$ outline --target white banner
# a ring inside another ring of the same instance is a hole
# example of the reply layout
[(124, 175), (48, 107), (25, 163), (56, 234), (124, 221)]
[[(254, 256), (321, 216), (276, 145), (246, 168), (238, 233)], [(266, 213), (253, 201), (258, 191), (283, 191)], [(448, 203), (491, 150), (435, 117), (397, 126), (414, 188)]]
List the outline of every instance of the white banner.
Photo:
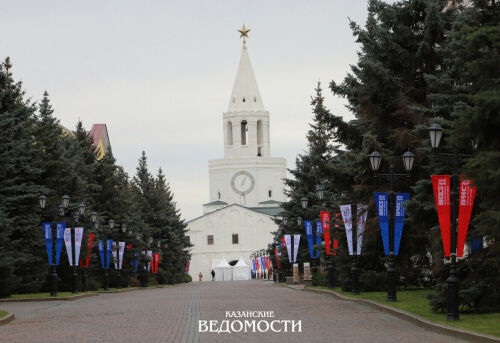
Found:
[(68, 258), (70, 266), (73, 266), (73, 260), (72, 247), (71, 232), (71, 228), (66, 228), (64, 232), (64, 240), (66, 248)]
[(288, 254), (289, 262), (292, 263), (291, 250), (291, 235), (287, 234), (289, 235), (286, 234), (285, 236), (284, 234), (285, 242)]
[(353, 255), (353, 247), (352, 216), (352, 209), (350, 204), (346, 205), (340, 205), (340, 208), (346, 232), (348, 247), (349, 255)]
[(361, 255), (361, 252), (363, 237), (364, 230), (367, 217), (368, 209), (368, 205), (364, 204), (358, 204), (357, 209), (357, 255)]
[(83, 234), (84, 228), (80, 227), (76, 228), (75, 229), (75, 265), (78, 265), (79, 261), (79, 257), (81, 248)]
[(299, 249), (300, 237), (301, 236), (299, 233), (298, 235), (294, 235), (294, 261), (295, 263), (297, 259), (298, 249)]
[(151, 264), (152, 258), (152, 251), (147, 251), (147, 255), (149, 258), (149, 263), (147, 265), (147, 270), (150, 271)]
[(119, 266), (118, 259), (118, 249), (117, 245), (115, 241), (113, 241), (112, 249), (112, 253), (114, 265), (115, 269), (118, 269), (118, 264)]
[(119, 267), (120, 271), (122, 269), (123, 259), (124, 252), (125, 248), (125, 242), (119, 242)]

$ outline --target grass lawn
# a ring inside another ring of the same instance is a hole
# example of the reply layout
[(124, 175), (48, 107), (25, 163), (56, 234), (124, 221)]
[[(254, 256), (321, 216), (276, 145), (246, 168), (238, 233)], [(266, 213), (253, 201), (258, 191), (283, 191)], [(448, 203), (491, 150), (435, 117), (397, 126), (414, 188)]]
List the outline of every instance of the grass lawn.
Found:
[[(427, 295), (434, 292), (433, 290), (405, 290), (397, 292), (397, 302), (386, 302), (387, 292), (365, 292), (358, 295), (354, 295), (350, 292), (346, 292), (336, 287), (334, 291), (346, 297), (357, 298), (371, 300), (375, 301), (379, 303), (415, 314), (435, 323), (445, 325), (462, 329), (500, 337), (500, 313), (482, 314), (460, 314), (460, 320), (456, 322), (447, 322), (445, 313), (435, 313), (431, 311)], [(312, 288), (324, 289), (328, 290), (328, 288), (323, 286), (317, 286)]]
[[(47, 293), (33, 293), (17, 294), (13, 294), (8, 297), (2, 299), (9, 299), (30, 298), (41, 298), (50, 297), (50, 292), (45, 292)], [(85, 292), (74, 293), (70, 292), (58, 292), (57, 298), (58, 297), (64, 297), (76, 295), (85, 294)]]
[(8, 314), (8, 312), (0, 310), (0, 319), (4, 317)]

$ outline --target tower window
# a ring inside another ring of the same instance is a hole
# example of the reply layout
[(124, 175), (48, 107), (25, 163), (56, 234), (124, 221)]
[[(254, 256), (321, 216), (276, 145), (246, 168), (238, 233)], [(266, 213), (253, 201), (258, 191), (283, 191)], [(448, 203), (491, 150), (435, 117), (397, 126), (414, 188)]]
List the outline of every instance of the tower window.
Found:
[(258, 151), (257, 156), (260, 157), (262, 156), (261, 147), (258, 147)]
[(263, 143), (263, 124), (261, 120), (258, 120), (257, 123), (257, 145), (262, 145)]
[(246, 102), (246, 98), (244, 96), (242, 99), (242, 102)]
[(232, 244), (239, 244), (239, 239), (238, 234), (232, 234)]
[(268, 195), (270, 199), (272, 196), (272, 190), (268, 190)]
[(247, 122), (248, 121), (244, 120), (241, 123), (241, 145), (247, 145), (247, 135), (248, 129)]
[(207, 244), (209, 245), (213, 245), (214, 243), (214, 236), (212, 235), (207, 235)]
[(218, 192), (218, 197), (219, 201), (221, 198), (221, 194), (222, 193)]
[(255, 97), (253, 99), (255, 103), (257, 100), (257, 98)]

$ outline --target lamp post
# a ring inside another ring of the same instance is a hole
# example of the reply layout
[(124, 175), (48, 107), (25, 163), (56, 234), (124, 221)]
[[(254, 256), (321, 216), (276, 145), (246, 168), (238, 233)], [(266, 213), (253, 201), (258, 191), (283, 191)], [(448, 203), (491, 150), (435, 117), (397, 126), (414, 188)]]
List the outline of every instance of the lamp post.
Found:
[[(458, 170), (463, 160), (472, 156), (471, 154), (449, 153), (441, 153), (437, 152), (443, 133), (442, 127), (438, 124), (434, 122), (428, 129), (432, 148), (435, 155), (442, 157), (450, 161), (453, 169), (453, 173), (450, 177), (451, 199), (451, 219), (450, 242), (450, 266), (449, 275), (446, 281), (447, 285), (447, 321), (455, 321), (459, 320), (459, 279), (457, 275), (457, 266), (456, 262), (457, 252), (457, 229), (458, 207), (458, 201), (460, 182), (460, 178)], [(477, 148), (477, 141), (472, 140), (472, 146), (474, 150)]]
[[(88, 285), (88, 280), (86, 262), (86, 258), (88, 251), (87, 246), (88, 248), (89, 241), (85, 239), (85, 244), (84, 249), (82, 255), (82, 262), (83, 260), (82, 269), (82, 291), (85, 292), (88, 290), (87, 283)], [(94, 226), (94, 229), (97, 229), (98, 225), (97, 218), (97, 214), (94, 210), (90, 215), (90, 227)]]
[[(44, 216), (48, 213), (54, 216), (64, 216), (64, 206), (68, 207), (69, 201), (69, 196), (66, 195), (61, 198), (61, 203), (58, 208), (58, 210), (50, 211), (46, 210), (47, 201), (47, 197), (43, 194), (39, 196), (39, 204)], [(51, 292), (50, 296), (57, 296), (58, 284), (57, 265), (57, 261), (50, 264), (52, 285)], [(57, 246), (57, 236), (64, 234), (62, 233), (57, 233), (57, 229), (55, 236), (52, 232), (54, 222), (47, 223), (51, 226), (47, 229), (49, 229), (50, 233), (45, 233), (46, 237), (49, 235), (52, 246), (55, 237)], [(50, 254), (49, 261), (52, 261), (53, 254), (52, 249), (46, 251)]]
[(370, 154), (370, 166), (376, 177), (381, 177), (386, 179), (390, 185), (390, 190), (388, 194), (389, 232), (389, 252), (387, 272), (387, 302), (393, 302), (397, 301), (396, 290), (396, 274), (394, 252), (394, 229), (395, 207), (395, 201), (394, 182), (400, 179), (408, 178), (413, 166), (415, 156), (412, 152), (408, 151), (403, 154), (402, 157), (404, 168), (406, 173), (402, 174), (392, 173), (393, 167), (391, 163), (390, 169), (390, 173), (378, 173), (382, 159), (382, 153), (375, 151)]

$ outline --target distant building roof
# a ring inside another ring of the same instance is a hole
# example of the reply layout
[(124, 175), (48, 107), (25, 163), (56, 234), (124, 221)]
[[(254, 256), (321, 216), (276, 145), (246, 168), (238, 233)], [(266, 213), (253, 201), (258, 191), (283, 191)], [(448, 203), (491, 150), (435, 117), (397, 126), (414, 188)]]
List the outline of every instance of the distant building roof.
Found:
[(282, 215), (282, 210), (284, 210), (280, 207), (279, 206), (275, 207), (249, 207), (250, 210), (261, 213), (271, 216), (278, 216)]
[(93, 140), (93, 145), (99, 149), (98, 154), (99, 159), (103, 157), (106, 154), (111, 152), (111, 147), (106, 124), (93, 124), (93, 125), (89, 133)]

